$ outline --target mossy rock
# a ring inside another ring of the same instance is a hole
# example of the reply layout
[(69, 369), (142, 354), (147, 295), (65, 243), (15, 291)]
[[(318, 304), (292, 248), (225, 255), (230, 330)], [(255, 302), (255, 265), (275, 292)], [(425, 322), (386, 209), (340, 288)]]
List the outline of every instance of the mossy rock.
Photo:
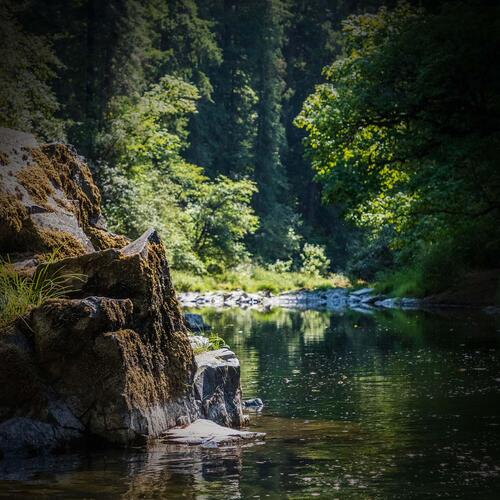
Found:
[(127, 244), (128, 240), (106, 230), (101, 213), (101, 196), (87, 165), (69, 146), (57, 143), (49, 144), (39, 144), (32, 135), (6, 129), (0, 129), (0, 253), (19, 254), (46, 254), (57, 250), (61, 256), (73, 256), (113, 247), (121, 247)]

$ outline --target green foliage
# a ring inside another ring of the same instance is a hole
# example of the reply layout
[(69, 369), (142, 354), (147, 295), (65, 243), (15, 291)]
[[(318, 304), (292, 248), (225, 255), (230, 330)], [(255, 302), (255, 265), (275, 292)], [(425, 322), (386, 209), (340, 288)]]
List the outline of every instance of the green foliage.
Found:
[(191, 0), (185, 0), (149, 1), (153, 8), (153, 29), (156, 34), (154, 46), (150, 54), (151, 60), (148, 65), (155, 80), (167, 74), (177, 77), (187, 82), (193, 83), (204, 97), (210, 99), (213, 89), (207, 73), (211, 68), (216, 68), (222, 63), (222, 54), (212, 31), (213, 22), (199, 16), (197, 1)]
[[(497, 256), (500, 251), (498, 217), (500, 193), (500, 172), (496, 165), (500, 139), (495, 117), (500, 110), (498, 65), (491, 65), (498, 52), (500, 40), (494, 19), (498, 19), (498, 6), (485, 5), (485, 9), (476, 9), (469, 1), (444, 6), (431, 14), (401, 2), (393, 11), (383, 7), (376, 15), (351, 16), (343, 25), (344, 55), (323, 71), (326, 79), (306, 101), (296, 123), (307, 132), (306, 146), (318, 178), (324, 185), (328, 201), (342, 202), (350, 219), (373, 234), (373, 241), (383, 232), (392, 233), (388, 246), (394, 254), (398, 265), (404, 267), (417, 259), (430, 282), (440, 284), (434, 273), (446, 275), (464, 244), (468, 229), (475, 223), (488, 230), (490, 245), (488, 252), (476, 247), (476, 256), (465, 265), (493, 265), (491, 242), (496, 242)], [(439, 265), (429, 265), (434, 245), (446, 241), (454, 242), (448, 246), (454, 254), (439, 260)]]
[[(4, 35), (0, 41), (0, 123), (51, 139), (65, 135), (90, 161), (105, 195), (105, 211), (113, 228), (134, 237), (150, 225), (156, 226), (166, 241), (172, 263), (176, 268), (224, 276), (227, 269), (248, 261), (250, 253), (263, 266), (281, 276), (300, 266), (303, 241), (323, 244), (335, 267), (371, 281), (380, 269), (418, 269), (423, 281), (441, 287), (439, 275), (452, 275), (454, 262), (464, 267), (495, 266), (500, 250), (498, 148), (499, 69), (495, 62), (500, 46), (497, 26), (498, 6), (482, 1), (480, 9), (467, 0), (451, 5), (440, 2), (427, 12), (405, 3), (344, 19), (349, 14), (384, 4), (376, 0), (333, 2), (326, 0), (257, 0), (250, 2), (211, 0), (111, 0), (107, 2), (10, 0), (0, 6), (0, 21)], [(317, 255), (318, 262), (304, 267), (305, 273), (325, 272), (325, 259)], [(324, 69), (325, 83), (316, 87), (323, 66), (335, 61)], [(303, 108), (293, 128), (291, 121), (310, 92)], [(320, 183), (329, 206), (321, 207)], [(302, 139), (305, 134), (308, 159), (302, 156)], [(447, 257), (440, 249), (446, 243), (452, 255)], [(266, 279), (258, 285), (273, 287), (273, 279)]]
[(278, 259), (272, 264), (268, 265), (268, 269), (273, 272), (280, 274), (282, 274), (291, 271), (293, 263), (291, 259), (284, 261)]
[(188, 207), (188, 212), (194, 225), (193, 248), (196, 253), (209, 268), (215, 266), (222, 268), (235, 265), (248, 256), (247, 252), (243, 244), (243, 238), (248, 234), (252, 234), (258, 228), (258, 219), (250, 205), (251, 198), (256, 191), (255, 183), (246, 179), (234, 181), (224, 176), (220, 176), (213, 182), (205, 182), (198, 187), (195, 200)]
[(82, 279), (82, 276), (74, 273), (59, 273), (55, 275), (50, 274), (47, 266), (40, 266), (33, 277), (24, 276), (15, 271), (8, 262), (0, 261), (0, 328), (4, 327), (18, 318), (22, 318), (33, 308), (39, 306), (49, 299), (59, 298), (64, 296), (71, 292), (71, 288), (69, 283)]
[(218, 350), (226, 346), (226, 343), (224, 339), (216, 334), (215, 332), (211, 332), (208, 338), (211, 346), (213, 350)]
[(358, 233), (353, 236), (348, 246), (348, 250), (350, 255), (346, 268), (346, 273), (351, 277), (361, 279), (367, 281), (373, 281), (380, 270), (392, 268), (395, 264), (394, 254), (390, 247), (391, 242), (394, 237), (394, 232), (391, 227), (386, 227), (381, 230), (376, 232), (370, 231)]
[(313, 276), (326, 276), (327, 273), (330, 267), (330, 261), (326, 256), (324, 247), (315, 244), (305, 243), (301, 255), (301, 272)]
[(15, 2), (8, 1), (0, 3), (0, 30), (2, 34), (0, 38), (0, 126), (34, 133), (45, 139), (56, 139), (64, 137), (62, 123), (54, 115), (60, 107), (50, 85), (61, 65), (59, 59), (54, 55), (46, 38), (25, 32), (14, 16)]
[(207, 338), (208, 340), (208, 344), (199, 344), (194, 347), (193, 351), (195, 355), (202, 354), (200, 353), (207, 352), (217, 350), (227, 347), (226, 341), (215, 332), (211, 332)]
[(410, 296), (421, 297), (442, 291), (455, 285), (464, 275), (464, 264), (460, 261), (462, 257), (459, 253), (456, 258), (450, 258), (454, 251), (452, 241), (447, 241), (429, 248), (426, 252), (421, 254), (411, 266), (391, 271), (381, 271), (376, 276), (376, 287), (377, 291), (399, 297), (406, 297)]
[(182, 292), (193, 291), (206, 292), (216, 290), (221, 290), (233, 291), (239, 289), (252, 293), (262, 291), (268, 291), (275, 294), (287, 291), (301, 289), (325, 289), (334, 287), (350, 287), (350, 281), (344, 276), (340, 274), (332, 274), (326, 277), (314, 275), (307, 275), (301, 272), (279, 272), (259, 266), (253, 265), (225, 271), (219, 274), (207, 275), (195, 275), (189, 272), (176, 270), (172, 272), (174, 284), (177, 290)]
[[(105, 212), (112, 228), (135, 238), (148, 227), (155, 226), (167, 244), (170, 259), (174, 267), (185, 268), (200, 272), (213, 265), (223, 268), (237, 263), (247, 255), (242, 239), (257, 228), (258, 220), (250, 206), (255, 184), (245, 179), (234, 181), (222, 175), (212, 182), (205, 176), (202, 169), (185, 161), (180, 154), (187, 144), (187, 130), (188, 116), (195, 111), (198, 94), (195, 87), (171, 76), (165, 76), (134, 103), (125, 98), (115, 102), (110, 113), (110, 128), (98, 138), (102, 156), (108, 162), (101, 167), (105, 199)], [(105, 151), (110, 151), (109, 157), (105, 156)]]

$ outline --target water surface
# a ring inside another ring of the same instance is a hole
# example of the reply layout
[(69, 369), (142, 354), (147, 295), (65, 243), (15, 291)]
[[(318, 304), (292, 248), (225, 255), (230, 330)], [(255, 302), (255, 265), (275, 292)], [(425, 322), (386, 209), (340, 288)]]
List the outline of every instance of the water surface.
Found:
[(236, 309), (219, 311), (207, 309), (200, 312), (241, 358), (244, 397), (261, 397), (267, 406), (261, 413), (251, 413), (251, 428), (267, 432), (266, 443), (219, 449), (158, 445), (147, 450), (109, 451), (19, 462), (0, 463), (0, 496), (62, 498), (340, 498), (366, 499), (379, 498), (498, 498), (500, 485), (500, 323), (498, 317), (453, 311), (431, 313), (421, 312), (382, 311), (369, 315), (352, 312), (338, 313), (276, 309), (268, 313)]

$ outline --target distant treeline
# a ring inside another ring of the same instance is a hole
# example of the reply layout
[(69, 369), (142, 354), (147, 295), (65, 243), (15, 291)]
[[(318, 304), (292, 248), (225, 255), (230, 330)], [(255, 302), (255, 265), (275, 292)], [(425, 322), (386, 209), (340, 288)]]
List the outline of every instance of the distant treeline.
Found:
[(491, 2), (426, 2), (427, 11), (415, 6), (377, 1), (279, 0), (53, 0), (2, 1), (0, 13), (3, 36), (0, 42), (0, 124), (33, 132), (44, 139), (65, 139), (89, 160), (104, 194), (106, 214), (112, 228), (134, 237), (149, 225), (157, 226), (165, 239), (174, 267), (200, 272), (219, 272), (251, 258), (267, 265), (280, 261), (297, 268), (305, 244), (324, 247), (333, 267), (372, 280), (380, 270), (407, 267), (418, 261), (420, 267), (442, 267), (442, 255), (459, 255), (460, 266), (491, 266), (499, 247), (498, 224), (498, 75), (498, 9)]

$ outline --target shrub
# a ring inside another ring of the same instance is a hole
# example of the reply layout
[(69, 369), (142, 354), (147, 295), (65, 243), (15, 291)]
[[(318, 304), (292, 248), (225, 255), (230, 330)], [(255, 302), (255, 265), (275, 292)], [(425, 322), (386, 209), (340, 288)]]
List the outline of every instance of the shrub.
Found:
[(282, 274), (283, 273), (290, 272), (293, 263), (292, 259), (285, 260), (285, 261), (277, 259), (274, 264), (269, 264), (268, 269), (273, 272)]
[(320, 245), (305, 243), (301, 255), (301, 259), (302, 263), (301, 270), (304, 274), (315, 276), (326, 276), (327, 273), (330, 266), (330, 261), (326, 256), (324, 247)]
[(259, 266), (249, 266), (244, 269), (228, 270), (221, 274), (209, 275), (193, 275), (185, 271), (173, 270), (172, 277), (175, 288), (178, 292), (196, 291), (201, 292), (226, 290), (231, 291), (239, 289), (249, 292), (268, 291), (272, 293), (295, 290), (300, 288), (315, 289), (325, 289), (337, 287), (348, 288), (351, 284), (348, 278), (341, 274), (332, 274), (326, 277), (298, 272), (283, 272), (279, 273)]

